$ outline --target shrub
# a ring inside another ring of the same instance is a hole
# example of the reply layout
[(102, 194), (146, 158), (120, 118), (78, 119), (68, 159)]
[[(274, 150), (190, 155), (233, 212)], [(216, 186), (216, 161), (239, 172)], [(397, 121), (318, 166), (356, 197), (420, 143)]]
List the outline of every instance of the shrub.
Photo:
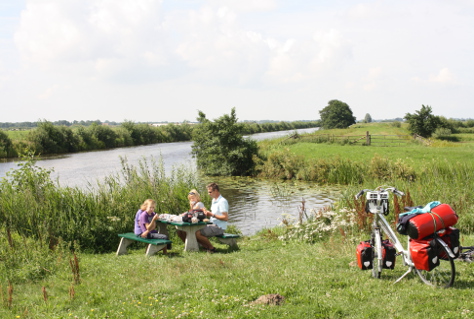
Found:
[(221, 117), (213, 122), (207, 119), (203, 112), (199, 112), (198, 120), (200, 124), (193, 130), (193, 137), (192, 154), (197, 160), (197, 166), (207, 175), (236, 176), (243, 176), (250, 175), (253, 171), (255, 164), (252, 157), (257, 154), (257, 144), (254, 140), (243, 138), (243, 128), (242, 124), (238, 124), (234, 107), (229, 115), (225, 115)]
[(348, 234), (352, 234), (354, 230), (354, 225), (356, 225), (356, 215), (355, 210), (342, 209), (338, 210), (328, 209), (312, 210), (308, 219), (304, 222), (300, 222), (300, 221), (293, 223), (295, 221), (290, 217), (286, 216), (285, 223), (284, 234), (278, 237), (281, 240), (292, 240), (303, 241), (309, 243), (313, 243), (324, 240), (336, 233), (342, 234), (345, 236)]

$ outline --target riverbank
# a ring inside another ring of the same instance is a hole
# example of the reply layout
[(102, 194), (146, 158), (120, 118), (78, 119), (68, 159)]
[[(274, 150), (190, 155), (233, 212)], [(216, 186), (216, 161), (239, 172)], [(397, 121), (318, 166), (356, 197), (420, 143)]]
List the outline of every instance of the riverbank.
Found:
[[(146, 259), (143, 245), (130, 250), (130, 254), (118, 257), (113, 253), (97, 255), (78, 254), (78, 283), (68, 262), (75, 257), (66, 255), (56, 261), (62, 270), (44, 280), (36, 282), (14, 283), (10, 307), (7, 306), (9, 296), (6, 283), (2, 283), (3, 301), (0, 311), (1, 318), (234, 318), (442, 318), (471, 318), (474, 311), (474, 305), (471, 301), (474, 282), (474, 264), (456, 262), (457, 278), (453, 288), (437, 290), (423, 284), (415, 274), (411, 274), (397, 284), (392, 284), (406, 269), (397, 263), (394, 270), (384, 270), (380, 280), (371, 278), (370, 271), (362, 271), (355, 265), (355, 248), (360, 238), (334, 236), (326, 241), (310, 244), (278, 240), (278, 230), (266, 232), (240, 240), (240, 251), (228, 252), (224, 246), (217, 244), (218, 252), (214, 254), (202, 253), (183, 253), (179, 244), (174, 245), (172, 253), (167, 256), (160, 254)], [(285, 298), (282, 305), (267, 305), (254, 303), (261, 295), (278, 294)], [(464, 241), (474, 242), (472, 237), (463, 237)]]
[[(109, 150), (122, 147), (179, 142), (192, 140), (193, 132), (199, 125), (186, 122), (176, 125), (171, 123), (160, 126), (155, 126), (144, 123), (137, 124), (130, 121), (124, 122), (117, 126), (104, 125), (94, 122), (88, 126), (78, 125), (67, 126), (63, 125), (55, 125), (48, 121), (39, 121), (36, 127), (26, 131), (6, 131), (0, 130), (0, 158), (15, 158), (22, 154), (33, 153), (33, 154), (50, 155), (69, 154), (87, 151), (102, 150)], [(265, 123), (247, 122), (239, 123), (239, 134), (249, 134), (315, 127), (319, 126), (319, 121), (302, 121), (286, 122), (279, 122)]]

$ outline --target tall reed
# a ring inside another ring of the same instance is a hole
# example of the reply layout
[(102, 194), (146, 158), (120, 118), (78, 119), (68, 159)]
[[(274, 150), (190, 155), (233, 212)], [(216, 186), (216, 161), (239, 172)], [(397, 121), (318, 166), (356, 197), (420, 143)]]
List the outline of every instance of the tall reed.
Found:
[(94, 252), (105, 252), (115, 250), (117, 243), (117, 233), (132, 231), (135, 213), (145, 199), (150, 198), (157, 200), (157, 213), (177, 214), (187, 208), (186, 193), (193, 188), (202, 189), (204, 185), (199, 180), (195, 171), (179, 168), (172, 171), (170, 176), (166, 176), (161, 160), (143, 158), (136, 167), (130, 165), (122, 158), (122, 172), (109, 175), (104, 181), (97, 183), (97, 187), (86, 190), (73, 187), (61, 187), (50, 180), (48, 171), (34, 165), (34, 160), (29, 160), (26, 164), (8, 175), (2, 180), (0, 192), (0, 229), (17, 232), (20, 236), (36, 238), (42, 245), (52, 248), (61, 240), (70, 243), (76, 242), (83, 250)]

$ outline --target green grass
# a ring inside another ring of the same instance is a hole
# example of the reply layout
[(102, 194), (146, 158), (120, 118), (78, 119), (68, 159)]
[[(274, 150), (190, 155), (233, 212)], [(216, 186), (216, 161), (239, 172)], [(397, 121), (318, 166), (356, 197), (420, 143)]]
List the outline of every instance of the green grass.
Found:
[[(220, 251), (214, 254), (200, 253), (183, 253), (181, 244), (176, 244), (171, 255), (165, 256), (160, 253), (150, 258), (144, 256), (144, 245), (126, 255), (117, 257), (113, 253), (97, 255), (79, 254), (81, 284), (73, 284), (73, 277), (66, 258), (57, 262), (62, 264), (62, 270), (41, 282), (15, 284), (11, 308), (5, 307), (6, 287), (2, 286), (4, 303), (0, 310), (0, 317), (5, 318), (240, 318), (437, 318), (471, 318), (474, 311), (472, 300), (472, 288), (474, 284), (474, 264), (457, 263), (457, 280), (453, 289), (436, 289), (423, 284), (413, 273), (397, 284), (392, 284), (405, 270), (398, 257), (396, 269), (384, 271), (380, 280), (372, 279), (369, 271), (361, 271), (355, 264), (355, 248), (359, 239), (342, 239), (337, 236), (325, 242), (310, 244), (280, 241), (266, 231), (258, 235), (239, 241), (240, 251), (228, 252), (224, 246), (216, 245)], [(285, 303), (280, 306), (256, 305), (250, 303), (265, 294), (279, 294), (285, 297)], [(46, 301), (41, 287), (45, 287), (48, 297)]]
[(12, 141), (13, 142), (17, 141), (17, 142), (26, 140), (27, 136), (30, 131), (31, 130), (6, 130), (4, 131), (7, 135)]
[(374, 156), (386, 157), (394, 161), (400, 159), (416, 169), (422, 169), (433, 160), (439, 161), (448, 160), (452, 162), (471, 163), (474, 152), (474, 144), (460, 144), (448, 143), (446, 146), (432, 147), (421, 146), (416, 144), (408, 144), (402, 147), (355, 146), (332, 144), (324, 144), (304, 143), (304, 142), (288, 146), (290, 152), (296, 155), (301, 155), (308, 159), (324, 159), (337, 157), (344, 159), (355, 160), (361, 162), (370, 162)]

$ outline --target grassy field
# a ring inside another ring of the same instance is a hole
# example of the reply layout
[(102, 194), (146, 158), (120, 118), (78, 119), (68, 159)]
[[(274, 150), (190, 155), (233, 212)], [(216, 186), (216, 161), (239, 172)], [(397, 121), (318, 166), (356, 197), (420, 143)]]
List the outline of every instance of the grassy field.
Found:
[(27, 136), (30, 131), (31, 130), (6, 130), (4, 131), (7, 135), (12, 141), (13, 142), (17, 142), (26, 140)]
[[(387, 157), (395, 161), (399, 159), (405, 161), (416, 169), (424, 169), (431, 160), (439, 161), (448, 160), (451, 162), (456, 162), (471, 163), (474, 152), (474, 134), (452, 134), (464, 143), (454, 143), (434, 140), (430, 146), (412, 142), (399, 146), (388, 147), (372, 146), (330, 144), (326, 143), (313, 143), (305, 142), (305, 137), (299, 141), (286, 145), (283, 139), (266, 141), (265, 147), (273, 149), (279, 145), (288, 149), (291, 153), (304, 156), (307, 159), (322, 159), (338, 157), (344, 159), (348, 159), (360, 162), (368, 162), (375, 156)], [(409, 136), (410, 132), (407, 129), (407, 124), (402, 124), (400, 128), (386, 123), (367, 123), (365, 124), (357, 124), (347, 129), (321, 130), (303, 136), (315, 136), (327, 134), (342, 136), (363, 136), (367, 130), (372, 135), (394, 135)]]
[(370, 162), (374, 156), (386, 157), (394, 161), (401, 160), (418, 170), (422, 170), (433, 161), (444, 161), (470, 163), (474, 152), (474, 143), (466, 143), (462, 144), (450, 143), (443, 143), (443, 145), (431, 147), (427, 147), (414, 144), (409, 144), (402, 147), (353, 146), (332, 144), (318, 144), (302, 142), (288, 146), (290, 152), (297, 155), (301, 155), (308, 159), (316, 159), (339, 158), (352, 160), (356, 160), (362, 162)]
[[(399, 264), (392, 270), (383, 271), (381, 279), (372, 279), (369, 271), (362, 271), (355, 265), (355, 248), (359, 239), (334, 236), (327, 241), (313, 244), (277, 240), (275, 232), (263, 232), (258, 235), (240, 241), (240, 251), (229, 252), (223, 245), (216, 245), (219, 251), (215, 254), (201, 253), (183, 253), (181, 244), (176, 244), (172, 253), (167, 256), (161, 254), (148, 258), (144, 254), (144, 245), (126, 255), (117, 257), (113, 253), (97, 255), (79, 254), (80, 282), (75, 284), (67, 256), (57, 262), (62, 264), (63, 270), (43, 281), (15, 285), (10, 308), (8, 302), (7, 286), (2, 287), (3, 307), (0, 307), (0, 317), (9, 318), (299, 318), (472, 318), (474, 311), (472, 296), (474, 284), (474, 264), (457, 262), (457, 279), (453, 289), (435, 289), (424, 284), (413, 273), (397, 284), (392, 284), (406, 269)], [(254, 300), (265, 294), (279, 294), (286, 299), (282, 305), (252, 304)], [(472, 237), (464, 240), (472, 243)]]

